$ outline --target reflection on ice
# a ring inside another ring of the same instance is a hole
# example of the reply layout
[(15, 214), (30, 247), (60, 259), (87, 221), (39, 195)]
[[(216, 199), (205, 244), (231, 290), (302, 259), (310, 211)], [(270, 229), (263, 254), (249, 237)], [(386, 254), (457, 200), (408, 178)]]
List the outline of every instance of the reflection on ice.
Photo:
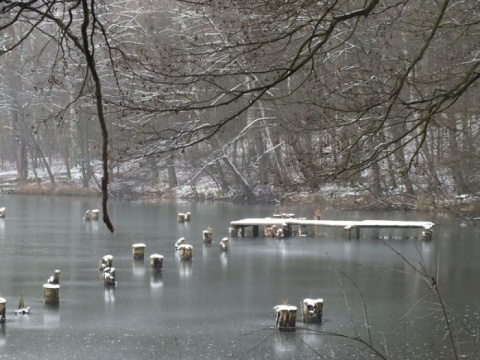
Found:
[(181, 278), (190, 278), (192, 274), (192, 261), (187, 261), (183, 260), (178, 262), (179, 266), (179, 274)]
[(115, 288), (113, 287), (105, 287), (104, 290), (104, 300), (106, 304), (113, 304), (115, 301)]
[(60, 317), (59, 306), (54, 304), (45, 304), (43, 312), (43, 324), (44, 328), (58, 328), (60, 324)]
[(135, 259), (134, 258), (132, 267), (133, 269), (133, 275), (137, 277), (142, 277), (145, 275), (146, 269), (145, 271), (144, 261), (142, 260)]
[(152, 289), (159, 288), (163, 287), (163, 279), (162, 272), (157, 270), (152, 270), (150, 278), (150, 286)]
[(220, 256), (221, 264), (224, 269), (227, 268), (228, 264), (228, 256), (227, 252), (222, 251), (220, 254)]
[(6, 345), (5, 330), (5, 324), (0, 324), (0, 347), (4, 347)]

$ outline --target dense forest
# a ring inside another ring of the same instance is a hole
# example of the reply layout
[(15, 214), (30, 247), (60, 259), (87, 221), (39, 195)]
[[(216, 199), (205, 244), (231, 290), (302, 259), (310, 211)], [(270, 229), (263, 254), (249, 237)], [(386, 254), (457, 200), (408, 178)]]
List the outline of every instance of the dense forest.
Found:
[(0, 0), (0, 64), (2, 80), (0, 94), (0, 158), (2, 170), (14, 164), (19, 181), (38, 179), (39, 168), (49, 176), (41, 180), (54, 188), (60, 183), (52, 164), (61, 164), (62, 178), (71, 179), (73, 169), (79, 170), (83, 187), (97, 187), (103, 192), (104, 213), (110, 188), (126, 191), (136, 183), (158, 194), (186, 185), (195, 193), (199, 184), (208, 183), (211, 197), (251, 201), (260, 198), (283, 198), (287, 194), (316, 194), (329, 185), (352, 188), (367, 194), (371, 205), (417, 207), (421, 204), (438, 208), (461, 194), (475, 199), (480, 189), (479, 123), (480, 34), (480, 1), (476, 0), (221, 0), (100, 1), (96, 0)]

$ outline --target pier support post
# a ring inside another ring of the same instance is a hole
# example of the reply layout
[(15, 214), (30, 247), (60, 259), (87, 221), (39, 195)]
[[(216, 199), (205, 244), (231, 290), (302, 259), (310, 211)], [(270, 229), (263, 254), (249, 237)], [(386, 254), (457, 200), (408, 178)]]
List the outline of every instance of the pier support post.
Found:
[(253, 225), (252, 230), (252, 236), (254, 237), (258, 237), (259, 235), (259, 225)]
[(422, 239), (425, 240), (430, 240), (432, 239), (432, 235), (433, 231), (431, 228), (427, 227), (425, 227), (423, 232), (422, 233)]
[(59, 304), (59, 297), (60, 285), (56, 284), (45, 284), (43, 285), (44, 293), (44, 303), (47, 304)]
[(294, 331), (295, 329), (297, 307), (289, 305), (278, 305), (274, 308), (276, 312), (276, 325), (277, 329), (284, 331)]
[(138, 244), (133, 244), (132, 247), (133, 258), (137, 260), (143, 260), (144, 258), (144, 253), (146, 245), (142, 243), (136, 243)]
[(307, 298), (303, 300), (302, 304), (303, 322), (309, 323), (316, 322), (321, 322), (322, 318), (323, 310), (323, 298), (315, 299), (311, 299)]
[(360, 237), (360, 228), (357, 226), (355, 226), (347, 225), (345, 228), (346, 231), (347, 229), (348, 239), (351, 239), (351, 235), (352, 229), (355, 230), (356, 234), (355, 234), (357, 239), (361, 238)]

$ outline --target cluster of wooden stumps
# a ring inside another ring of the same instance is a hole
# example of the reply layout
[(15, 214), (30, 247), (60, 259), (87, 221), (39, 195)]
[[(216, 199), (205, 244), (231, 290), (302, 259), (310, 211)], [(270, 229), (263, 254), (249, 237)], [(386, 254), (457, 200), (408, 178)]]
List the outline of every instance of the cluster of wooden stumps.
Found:
[(104, 255), (100, 261), (99, 269), (100, 273), (100, 276), (103, 281), (104, 285), (109, 287), (111, 286), (115, 286), (116, 284), (116, 270), (114, 266), (113, 265), (113, 256), (111, 255)]
[[(47, 279), (47, 283), (43, 284), (44, 296), (44, 303), (50, 305), (55, 305), (59, 304), (60, 280), (60, 270), (55, 270), (54, 274)], [(30, 307), (26, 307), (23, 296), (21, 294), (18, 307), (14, 312), (15, 315), (28, 315), (30, 312)], [(6, 306), (7, 302), (5, 298), (0, 297), (0, 323), (4, 323), (6, 320)]]
[(190, 221), (191, 213), (189, 212), (185, 213), (178, 213), (177, 217), (177, 221), (180, 222), (186, 222)]
[[(104, 255), (100, 261), (99, 269), (101, 276), (100, 276), (105, 286), (110, 287), (116, 286), (116, 272), (113, 266), (113, 255)], [(145, 251), (146, 245), (142, 243), (137, 243), (132, 245), (132, 256), (134, 260), (139, 261), (143, 261), (145, 256)], [(155, 254), (150, 255), (150, 268), (154, 271), (159, 271), (163, 270), (163, 262), (164, 256), (157, 253), (153, 253)]]
[[(276, 311), (276, 328), (281, 331), (294, 331), (296, 327), (297, 309), (298, 307), (286, 304), (274, 306), (274, 310)], [(322, 321), (323, 309), (323, 299), (314, 299), (306, 298), (301, 302), (302, 310), (302, 319), (304, 323), (319, 323)]]
[[(43, 285), (45, 304), (56, 305), (60, 304), (60, 270), (55, 270), (54, 274), (47, 279), (47, 283)], [(106, 255), (101, 258), (99, 266), (100, 277), (106, 287), (112, 287), (116, 286), (116, 271), (113, 265), (113, 255)], [(175, 247), (179, 252), (181, 260), (192, 260), (193, 256), (193, 248), (190, 244), (185, 244), (185, 238), (181, 238), (175, 243)], [(163, 270), (163, 264), (164, 256), (154, 252), (150, 257), (150, 268), (155, 272)], [(146, 245), (142, 243), (132, 244), (132, 255), (134, 260), (144, 260)], [(99, 210), (94, 209), (92, 210), (87, 210), (83, 219), (86, 221), (99, 220)], [(5, 322), (6, 316), (6, 299), (0, 297), (0, 323)], [(213, 231), (211, 227), (203, 232), (203, 239), (204, 243), (212, 243), (213, 235)], [(24, 307), (23, 295), (21, 297), (19, 307), (15, 312), (16, 315), (24, 314), (28, 314), (30, 307)], [(221, 251), (226, 251), (228, 248), (228, 238), (224, 236), (219, 243)], [(190, 221), (190, 212), (178, 214), (178, 222)], [(5, 217), (5, 208), (0, 208), (0, 217)]]
[(85, 213), (83, 218), (85, 222), (86, 221), (99, 220), (100, 215), (100, 211), (97, 209), (93, 209), (91, 210), (87, 210)]

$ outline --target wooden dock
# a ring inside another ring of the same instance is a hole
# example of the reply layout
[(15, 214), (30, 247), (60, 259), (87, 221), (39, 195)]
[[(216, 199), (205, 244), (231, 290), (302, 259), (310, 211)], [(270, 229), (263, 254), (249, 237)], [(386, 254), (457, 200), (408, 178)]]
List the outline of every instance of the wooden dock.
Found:
[[(373, 228), (416, 228), (423, 229), (422, 237), (430, 239), (433, 231), (434, 223), (425, 221), (400, 221), (378, 220), (364, 220), (360, 221), (338, 220), (313, 220), (290, 217), (269, 217), (265, 218), (248, 218), (230, 222), (230, 236), (236, 237), (238, 236), (245, 237), (247, 229), (251, 228), (251, 237), (258, 237), (260, 234), (260, 226), (264, 227), (263, 235), (267, 236), (278, 237), (290, 236), (294, 233), (294, 226), (298, 229), (298, 235), (303, 237), (306, 233), (306, 226), (312, 226), (318, 229), (324, 227), (340, 227), (346, 230), (349, 238), (351, 238), (352, 230), (355, 232), (356, 238), (360, 238), (360, 229)], [(279, 236), (277, 232), (281, 228)]]

